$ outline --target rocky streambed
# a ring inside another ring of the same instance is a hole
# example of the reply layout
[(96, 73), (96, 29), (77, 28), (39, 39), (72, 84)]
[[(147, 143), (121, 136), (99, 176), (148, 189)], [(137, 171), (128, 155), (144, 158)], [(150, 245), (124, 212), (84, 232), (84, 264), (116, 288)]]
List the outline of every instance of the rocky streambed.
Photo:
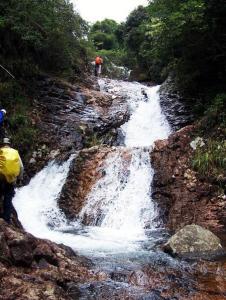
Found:
[[(21, 191), (21, 200), (15, 203), (19, 217), (25, 229), (35, 234), (39, 239), (15, 227), (0, 223), (1, 243), (0, 268), (1, 280), (0, 284), (1, 294), (0, 299), (174, 299), (221, 300), (226, 299), (226, 264), (223, 254), (219, 257), (209, 257), (209, 261), (200, 257), (185, 259), (173, 257), (163, 252), (162, 246), (174, 232), (188, 224), (195, 223), (213, 231), (220, 236), (225, 234), (225, 201), (205, 179), (200, 179), (190, 166), (190, 161), (193, 151), (190, 144), (195, 135), (195, 126), (188, 126), (170, 135), (160, 132), (160, 136), (163, 140), (155, 141), (160, 131), (155, 127), (147, 128), (144, 115), (155, 124), (160, 121), (160, 128), (168, 121), (160, 114), (157, 96), (147, 89), (150, 101), (143, 97), (144, 86), (138, 84), (130, 85), (113, 81), (99, 82), (106, 87), (103, 92), (92, 90), (87, 87), (77, 87), (53, 80), (47, 79), (39, 81), (40, 92), (33, 118), (39, 125), (43, 133), (41, 138), (46, 150), (42, 157), (31, 157), (41, 164), (56, 156), (59, 166), (50, 165), (30, 183), (25, 194)], [(54, 184), (62, 185), (61, 192), (53, 197), (59, 205), (49, 206), (48, 198)], [(146, 141), (153, 132), (158, 134), (153, 136), (154, 147), (149, 147)], [(175, 127), (183, 127), (185, 121), (178, 118)], [(71, 162), (64, 168), (62, 161), (67, 160), (72, 153)], [(124, 125), (130, 117), (135, 123), (135, 129), (130, 124)], [(136, 147), (136, 140), (143, 143), (141, 147)], [(133, 97), (132, 103), (128, 102), (128, 95)], [(138, 111), (138, 114), (131, 117), (133, 111)], [(134, 140), (133, 132), (139, 133)], [(165, 101), (162, 93), (160, 103)], [(124, 207), (120, 206), (122, 202), (127, 201)], [(42, 236), (53, 241), (40, 239)], [(112, 177), (117, 184), (112, 185)], [(28, 207), (25, 218), (23, 212)], [(174, 122), (172, 116), (168, 123)], [(174, 108), (170, 115), (175, 114)], [(37, 195), (43, 188), (43, 193)]]

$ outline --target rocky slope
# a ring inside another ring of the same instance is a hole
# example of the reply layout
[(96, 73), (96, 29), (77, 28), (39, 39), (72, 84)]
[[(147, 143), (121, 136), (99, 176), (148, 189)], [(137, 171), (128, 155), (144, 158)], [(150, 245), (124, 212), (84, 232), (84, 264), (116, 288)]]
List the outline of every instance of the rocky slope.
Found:
[(72, 295), (74, 300), (78, 294), (78, 289), (75, 285), (79, 282), (79, 284), (101, 280), (108, 276), (101, 272), (96, 272), (92, 271), (92, 263), (88, 260), (77, 255), (69, 248), (62, 245), (58, 245), (50, 241), (38, 239), (27, 233), (12, 226), (10, 226), (0, 219), (0, 299), (4, 300), (15, 299), (44, 299), (42, 300), (51, 299), (71, 299)]
[[(37, 101), (37, 108), (39, 112), (41, 120), (39, 122), (40, 129), (43, 134), (43, 141), (47, 144), (57, 145), (57, 147), (64, 147), (76, 149), (82, 149), (86, 144), (87, 135), (93, 135), (96, 133), (100, 137), (116, 129), (126, 121), (129, 116), (127, 104), (122, 98), (116, 97), (111, 97), (110, 95), (104, 94), (96, 90), (94, 85), (88, 88), (85, 86), (78, 86), (48, 78), (38, 81), (39, 91), (39, 95)], [(113, 140), (107, 142), (110, 144)], [(101, 140), (102, 144), (105, 140)]]
[(114, 145), (117, 141), (118, 134), (117, 129), (129, 119), (129, 113), (126, 101), (118, 96), (114, 97), (102, 93), (98, 90), (97, 81), (91, 80), (82, 84), (73, 85), (64, 81), (47, 77), (42, 77), (36, 82), (37, 96), (34, 102), (34, 108), (31, 114), (32, 123), (38, 128), (39, 133), (38, 142), (39, 148), (30, 155), (30, 163), (26, 168), (29, 178), (32, 176), (45, 165), (47, 161), (54, 158), (60, 154), (91, 147), (100, 144)]

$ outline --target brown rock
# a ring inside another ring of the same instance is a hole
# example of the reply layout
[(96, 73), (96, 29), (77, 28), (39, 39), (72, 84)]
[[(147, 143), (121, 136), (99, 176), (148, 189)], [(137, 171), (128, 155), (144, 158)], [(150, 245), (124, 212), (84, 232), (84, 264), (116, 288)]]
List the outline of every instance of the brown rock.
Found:
[(155, 171), (152, 190), (153, 199), (157, 202), (160, 208), (160, 218), (170, 230), (175, 231), (187, 225), (194, 223), (209, 229), (215, 233), (224, 233), (226, 230), (226, 201), (220, 207), (221, 199), (217, 198), (217, 194), (215, 188), (205, 179), (198, 178), (197, 174), (191, 169), (191, 160), (193, 153), (190, 144), (194, 130), (194, 126), (188, 126), (169, 136), (168, 142), (157, 142), (158, 147), (155, 147), (151, 154), (152, 165)]

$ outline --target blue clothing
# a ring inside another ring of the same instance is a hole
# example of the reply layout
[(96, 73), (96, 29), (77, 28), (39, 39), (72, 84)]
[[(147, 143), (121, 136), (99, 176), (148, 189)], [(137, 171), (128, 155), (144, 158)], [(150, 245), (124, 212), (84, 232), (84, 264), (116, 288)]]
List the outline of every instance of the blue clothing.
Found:
[(4, 114), (1, 110), (0, 112), (0, 126), (2, 126), (4, 119)]

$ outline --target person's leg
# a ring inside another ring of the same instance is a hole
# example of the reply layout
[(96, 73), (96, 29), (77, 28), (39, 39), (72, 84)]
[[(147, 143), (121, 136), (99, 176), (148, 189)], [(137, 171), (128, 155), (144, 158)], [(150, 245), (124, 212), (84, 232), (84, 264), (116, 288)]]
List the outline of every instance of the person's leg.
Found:
[(98, 76), (98, 65), (95, 65), (95, 76)]
[(3, 210), (3, 219), (8, 223), (10, 223), (10, 219), (12, 211), (12, 199), (15, 193), (13, 184), (6, 183), (4, 193)]
[(100, 64), (98, 70), (98, 74), (100, 77), (101, 73), (102, 67)]

